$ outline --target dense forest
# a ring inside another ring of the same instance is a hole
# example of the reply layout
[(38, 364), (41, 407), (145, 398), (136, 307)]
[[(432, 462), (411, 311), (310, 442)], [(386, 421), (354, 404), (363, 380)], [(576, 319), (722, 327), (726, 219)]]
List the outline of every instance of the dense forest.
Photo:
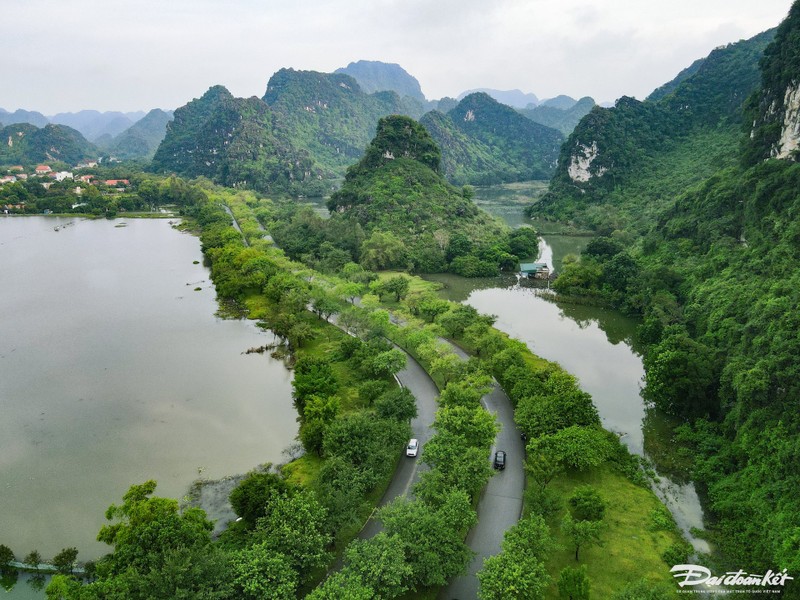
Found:
[[(552, 192), (540, 213), (576, 219), (606, 234), (591, 242), (579, 261), (567, 267), (554, 285), (560, 292), (588, 296), (645, 318), (640, 333), (649, 346), (645, 358), (647, 400), (684, 421), (675, 433), (696, 480), (704, 485), (713, 520), (709, 535), (727, 567), (800, 569), (800, 483), (795, 466), (800, 462), (797, 371), (798, 339), (798, 225), (800, 166), (796, 164), (796, 84), (800, 67), (800, 2), (777, 30), (718, 50), (680, 75), (676, 85), (665, 88), (657, 102), (622, 101), (613, 110), (595, 110), (581, 124), (565, 146)], [(566, 191), (574, 147), (596, 142), (588, 180), (571, 182), (580, 195)], [(658, 158), (679, 168), (672, 176), (651, 164)], [(756, 60), (760, 55), (760, 79), (752, 86)], [(707, 146), (727, 140), (728, 151)]]

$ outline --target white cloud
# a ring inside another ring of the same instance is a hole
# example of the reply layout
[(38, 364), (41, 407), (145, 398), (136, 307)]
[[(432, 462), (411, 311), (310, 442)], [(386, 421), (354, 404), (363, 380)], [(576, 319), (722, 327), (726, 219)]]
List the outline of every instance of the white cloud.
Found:
[(302, 0), (291, 2), (268, 0), (70, 0), (14, 0), (4, 8), (0, 32), (0, 53), (5, 67), (0, 106), (9, 110), (22, 107), (48, 113), (85, 108), (131, 110), (155, 107), (174, 108), (203, 93), (209, 86), (222, 83), (238, 96), (263, 95), (269, 75), (281, 67), (330, 71), (359, 58), (397, 62), (419, 79), (426, 96), (436, 98), (476, 87), (518, 88), (545, 97), (564, 93), (610, 101), (623, 94), (642, 97), (716, 46), (750, 36), (780, 23), (792, 0), (674, 0), (670, 3), (647, 0), (606, 0), (602, 3), (579, 0)]

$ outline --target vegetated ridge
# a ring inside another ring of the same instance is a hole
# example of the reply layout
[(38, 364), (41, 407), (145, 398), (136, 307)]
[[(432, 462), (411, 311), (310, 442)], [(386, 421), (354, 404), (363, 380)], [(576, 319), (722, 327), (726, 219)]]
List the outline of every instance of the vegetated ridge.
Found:
[(442, 172), (453, 184), (467, 184), (480, 185), (536, 179), (548, 179), (553, 172), (563, 136), (556, 130), (536, 123), (509, 107), (498, 102), (485, 93), (474, 93), (464, 98), (445, 115), (437, 111), (428, 112), (420, 121), (428, 130), (442, 149)]
[(48, 124), (41, 128), (25, 123), (11, 125), (0, 129), (0, 164), (12, 165), (17, 164), (25, 165), (42, 162), (62, 162), (72, 166), (83, 159), (97, 156), (97, 149), (91, 144), (77, 131), (67, 126)]
[(167, 123), (173, 118), (172, 112), (159, 109), (152, 109), (142, 118), (110, 140), (105, 149), (114, 156), (120, 159), (143, 158), (151, 159), (159, 145), (165, 136)]
[(674, 200), (674, 196), (691, 183), (698, 183), (723, 166), (735, 163), (742, 124), (741, 105), (758, 86), (760, 76), (758, 61), (774, 35), (773, 29), (747, 40), (716, 49), (705, 59), (695, 63), (693, 74), (681, 73), (671, 86), (675, 90), (656, 101), (641, 102), (629, 97), (620, 98), (613, 109), (596, 107), (582, 119), (561, 149), (557, 167), (551, 183), (551, 190), (535, 208), (535, 213), (561, 219), (569, 219), (604, 233), (635, 223), (644, 228), (657, 210)]
[[(675, 434), (681, 448), (677, 455), (705, 490), (712, 523), (706, 535), (721, 554), (721, 568), (745, 568), (751, 572), (787, 569), (792, 576), (800, 570), (800, 486), (796, 466), (800, 460), (799, 320), (800, 174), (796, 150), (800, 144), (800, 1), (777, 30), (716, 50), (659, 102), (624, 101), (611, 111), (593, 110), (566, 143), (547, 213), (591, 222), (610, 236), (592, 241), (580, 261), (565, 268), (555, 285), (561, 292), (591, 296), (643, 316), (640, 335), (648, 345), (644, 358), (647, 399), (682, 421)], [(682, 168), (681, 174), (696, 171), (695, 177), (657, 179), (653, 161), (659, 157)], [(726, 144), (727, 150), (698, 146), (691, 153), (692, 144), (703, 140)], [(800, 594), (796, 582), (790, 582), (782, 597), (797, 598)], [(632, 218), (644, 206), (648, 219)], [(755, 90), (741, 109), (751, 88)]]

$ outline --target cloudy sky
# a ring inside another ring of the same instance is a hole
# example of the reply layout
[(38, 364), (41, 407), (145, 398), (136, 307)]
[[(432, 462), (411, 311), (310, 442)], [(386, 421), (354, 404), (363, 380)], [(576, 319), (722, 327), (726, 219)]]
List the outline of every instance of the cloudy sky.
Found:
[(611, 102), (623, 94), (641, 98), (717, 46), (749, 37), (778, 24), (788, 12), (792, 0), (330, 0), (3, 0), (0, 12), (0, 54), (3, 66), (0, 82), (0, 107), (12, 111), (19, 107), (50, 114), (87, 108), (125, 111), (176, 107), (201, 94), (213, 84), (223, 84), (236, 96), (263, 96), (270, 75), (283, 66), (328, 72), (359, 59), (397, 62), (418, 79), (427, 98), (454, 96), (470, 88), (520, 89), (544, 98), (562, 94)]

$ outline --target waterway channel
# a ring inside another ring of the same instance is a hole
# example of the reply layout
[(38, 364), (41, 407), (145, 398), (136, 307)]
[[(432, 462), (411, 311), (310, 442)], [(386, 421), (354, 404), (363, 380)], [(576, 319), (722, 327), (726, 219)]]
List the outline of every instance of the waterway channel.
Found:
[(246, 350), (273, 342), (272, 335), (257, 328), (253, 322), (219, 318), (213, 289), (197, 237), (178, 231), (166, 220), (93, 220), (44, 217), (0, 217), (0, 332), (0, 541), (21, 557), (35, 549), (48, 558), (67, 546), (77, 546), (80, 560), (95, 559), (109, 550), (95, 539), (109, 504), (118, 503), (129, 486), (152, 478), (158, 481), (157, 495), (182, 498), (194, 480), (243, 473), (263, 463), (285, 461), (282, 451), (293, 442), (298, 428), (291, 398), (291, 375), (282, 362), (264, 354), (245, 354)]

